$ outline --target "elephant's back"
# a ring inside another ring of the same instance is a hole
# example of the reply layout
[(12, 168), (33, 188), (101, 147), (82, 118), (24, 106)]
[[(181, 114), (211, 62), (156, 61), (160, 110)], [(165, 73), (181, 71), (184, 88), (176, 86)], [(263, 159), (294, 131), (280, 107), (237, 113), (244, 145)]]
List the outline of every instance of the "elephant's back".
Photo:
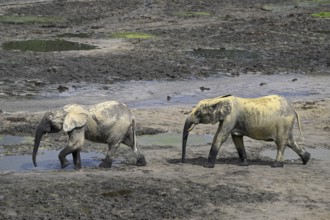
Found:
[(97, 120), (105, 122), (105, 121), (109, 122), (109, 120), (111, 121), (126, 120), (131, 121), (133, 117), (132, 114), (127, 105), (124, 104), (117, 101), (108, 101), (100, 103), (92, 106), (90, 106), (89, 111), (93, 118)]
[(265, 96), (257, 98), (240, 98), (240, 102), (246, 107), (250, 109), (256, 109), (260, 111), (267, 112), (274, 112), (272, 111), (278, 112), (284, 109), (286, 109), (290, 107), (290, 105), (288, 101), (284, 97), (277, 95), (268, 95), (270, 96)]

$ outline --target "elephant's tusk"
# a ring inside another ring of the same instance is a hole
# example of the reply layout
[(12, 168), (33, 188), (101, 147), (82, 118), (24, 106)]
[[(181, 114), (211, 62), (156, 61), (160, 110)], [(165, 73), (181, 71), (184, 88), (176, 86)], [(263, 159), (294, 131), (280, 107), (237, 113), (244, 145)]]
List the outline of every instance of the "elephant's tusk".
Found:
[(193, 127), (194, 128), (196, 124), (192, 124), (194, 125), (192, 127), (188, 129), (188, 131), (189, 133), (192, 129), (193, 131)]

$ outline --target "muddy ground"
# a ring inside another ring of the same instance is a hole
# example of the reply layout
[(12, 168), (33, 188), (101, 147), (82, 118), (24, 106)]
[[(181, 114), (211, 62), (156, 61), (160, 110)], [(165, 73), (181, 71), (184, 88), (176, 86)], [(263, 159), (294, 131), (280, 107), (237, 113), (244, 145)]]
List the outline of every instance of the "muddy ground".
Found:
[[(330, 73), (329, 20), (312, 17), (312, 13), (330, 10), (329, 4), (309, 3), (298, 1), (265, 1), (261, 0), (245, 1), (171, 1), (153, 0), (150, 8), (145, 8), (142, 0), (86, 1), (53, 0), (45, 1), (0, 0), (0, 15), (15, 15), (58, 16), (65, 19), (59, 23), (51, 24), (22, 24), (0, 23), (1, 44), (11, 40), (38, 39), (54, 39), (58, 35), (66, 33), (89, 33), (89, 38), (65, 38), (70, 40), (99, 46), (97, 50), (41, 53), (0, 50), (0, 82), (13, 85), (13, 91), (0, 91), (0, 110), (1, 100), (15, 98), (15, 82), (20, 81), (33, 81), (36, 88), (56, 83), (64, 85), (69, 82), (95, 82), (110, 85), (118, 81), (159, 79), (168, 80), (196, 77), (206, 77), (223, 71), (234, 75), (259, 73), (263, 74), (296, 73), (317, 75)], [(274, 148), (275, 144), (245, 139), (250, 167), (239, 167), (234, 145), (228, 140), (221, 149), (215, 169), (207, 169), (202, 166), (207, 156), (211, 144), (199, 145), (189, 144), (186, 164), (180, 164), (181, 148), (173, 146), (150, 147), (140, 146), (149, 164), (145, 167), (135, 167), (132, 153), (124, 146), (119, 148), (116, 157), (125, 157), (126, 163), (108, 170), (95, 167), (84, 167), (81, 171), (57, 170), (42, 172), (1, 172), (0, 177), (0, 219), (251, 219), (330, 219), (330, 160), (320, 160), (313, 158), (305, 167), (300, 160), (286, 160), (284, 168), (271, 169), (272, 158), (260, 156), (262, 149)], [(330, 101), (328, 96), (319, 100), (293, 101), (301, 117), (306, 147), (317, 149), (330, 149), (329, 137), (330, 127)], [(138, 125), (138, 135), (162, 132), (181, 133), (184, 120), (191, 106), (133, 109)], [(0, 134), (32, 136), (37, 125), (42, 116), (43, 112), (27, 112), (22, 109), (18, 111), (0, 111)], [(42, 143), (44, 148), (57, 149), (64, 145), (67, 139), (64, 133), (46, 136)], [(156, 37), (149, 39), (115, 39), (107, 37), (113, 32), (145, 32)], [(1, 152), (6, 155), (31, 154), (32, 145), (1, 146)], [(197, 126), (193, 132), (197, 134), (214, 134), (216, 126)], [(86, 142), (86, 151), (106, 151), (106, 146)], [(197, 11), (211, 13), (207, 15), (182, 16), (182, 12), (193, 12)], [(214, 55), (207, 53), (202, 49), (217, 49), (228, 52)]]

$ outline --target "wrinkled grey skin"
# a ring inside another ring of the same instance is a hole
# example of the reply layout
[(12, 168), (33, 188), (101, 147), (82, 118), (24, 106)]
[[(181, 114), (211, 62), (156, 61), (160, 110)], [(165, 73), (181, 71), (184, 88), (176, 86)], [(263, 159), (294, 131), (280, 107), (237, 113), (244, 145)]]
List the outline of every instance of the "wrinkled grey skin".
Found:
[(36, 131), (33, 153), (32, 159), (35, 166), (37, 166), (36, 157), (42, 136), (47, 133), (55, 133), (64, 130), (69, 136), (69, 143), (59, 154), (59, 158), (62, 168), (66, 167), (69, 163), (65, 156), (71, 153), (73, 157), (73, 161), (76, 169), (81, 169), (81, 163), (80, 152), (82, 149), (85, 138), (91, 141), (101, 143), (107, 143), (109, 147), (106, 157), (100, 165), (100, 167), (111, 167), (112, 159), (112, 155), (119, 145), (122, 143), (132, 148), (136, 156), (137, 160), (136, 165), (141, 166), (147, 165), (145, 159), (138, 148), (136, 143), (135, 122), (132, 114), (126, 105), (115, 101), (109, 101), (90, 106), (85, 106), (74, 104), (70, 104), (63, 107), (63, 108), (51, 110), (46, 112)]
[(293, 137), (293, 129), (296, 118), (298, 123), (300, 134), (301, 132), (299, 117), (294, 108), (284, 97), (274, 95), (251, 99), (246, 99), (229, 95), (210, 99), (201, 100), (188, 116), (185, 122), (183, 131), (182, 148), (182, 162), (185, 162), (186, 146), (189, 133), (195, 125), (200, 123), (205, 124), (213, 124), (220, 123), (213, 140), (211, 149), (209, 153), (208, 160), (204, 167), (213, 168), (215, 164), (216, 157), (221, 146), (227, 139), (231, 135), (239, 156), (242, 166), (247, 166), (248, 164), (246, 153), (243, 141), (243, 135), (257, 140), (274, 141), (277, 147), (277, 155), (273, 167), (283, 167), (283, 155), (286, 145), (294, 150), (300, 157), (305, 165), (310, 158), (310, 153), (306, 152), (304, 148), (297, 145)]

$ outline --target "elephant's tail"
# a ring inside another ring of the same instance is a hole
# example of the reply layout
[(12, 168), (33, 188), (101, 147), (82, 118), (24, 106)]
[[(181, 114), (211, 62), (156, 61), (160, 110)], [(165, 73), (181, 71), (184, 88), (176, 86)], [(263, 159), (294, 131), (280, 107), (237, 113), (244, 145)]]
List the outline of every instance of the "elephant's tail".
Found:
[(133, 137), (133, 141), (134, 149), (137, 149), (136, 132), (136, 127), (135, 120), (136, 119), (132, 118), (132, 127)]
[(301, 139), (304, 144), (304, 136), (303, 138), (301, 127), (300, 118), (299, 114), (295, 111), (296, 119), (297, 117), (297, 122), (300, 134)]

